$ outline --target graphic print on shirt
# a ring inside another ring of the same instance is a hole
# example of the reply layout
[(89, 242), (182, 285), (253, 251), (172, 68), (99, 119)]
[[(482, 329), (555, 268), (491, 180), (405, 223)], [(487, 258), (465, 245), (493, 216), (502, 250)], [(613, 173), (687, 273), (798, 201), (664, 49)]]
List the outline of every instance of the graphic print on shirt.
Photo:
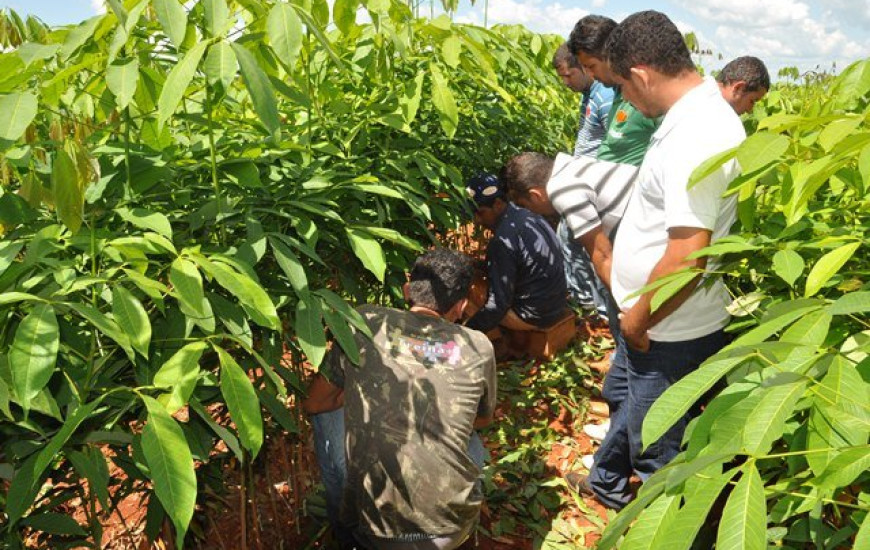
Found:
[(424, 363), (433, 363), (446, 361), (449, 365), (454, 366), (460, 362), (462, 357), (460, 346), (453, 340), (447, 342), (411, 337), (403, 334), (399, 328), (395, 328), (390, 334), (389, 343), (390, 351), (398, 354), (411, 355), (417, 360)]

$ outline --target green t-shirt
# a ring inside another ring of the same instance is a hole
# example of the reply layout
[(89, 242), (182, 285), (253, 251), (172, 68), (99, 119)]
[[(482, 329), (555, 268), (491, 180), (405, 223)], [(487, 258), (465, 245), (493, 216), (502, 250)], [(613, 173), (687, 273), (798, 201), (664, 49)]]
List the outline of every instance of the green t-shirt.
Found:
[(405, 534), (449, 535), (461, 531), (477, 519), (483, 496), (474, 487), (480, 471), (467, 453), (475, 417), (492, 415), (496, 405), (496, 384), (495, 361), (492, 345), (483, 333), (435, 317), (377, 306), (363, 306), (358, 309), (374, 335), (372, 341), (358, 334), (356, 339), (361, 351), (360, 366), (353, 366), (336, 345), (329, 353), (323, 373), (336, 385), (344, 388), (347, 470), (342, 517), (345, 521), (376, 537), (391, 538)]
[(658, 127), (660, 120), (647, 118), (624, 98), (620, 91), (616, 91), (611, 109), (608, 131), (598, 151), (597, 159), (640, 166), (649, 144), (652, 135)]

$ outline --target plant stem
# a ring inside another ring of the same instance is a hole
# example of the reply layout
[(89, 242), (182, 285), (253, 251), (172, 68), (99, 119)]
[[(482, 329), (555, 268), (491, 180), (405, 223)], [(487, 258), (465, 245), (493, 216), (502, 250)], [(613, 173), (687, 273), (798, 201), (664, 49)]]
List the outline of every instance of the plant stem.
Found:
[(218, 230), (219, 244), (223, 245), (226, 241), (225, 228), (222, 222), (222, 193), (217, 171), (217, 162), (214, 138), (214, 128), (212, 106), (212, 99), (210, 87), (206, 86), (206, 102), (205, 107), (208, 124), (207, 131), (210, 153), (211, 176), (217, 208), (216, 223)]

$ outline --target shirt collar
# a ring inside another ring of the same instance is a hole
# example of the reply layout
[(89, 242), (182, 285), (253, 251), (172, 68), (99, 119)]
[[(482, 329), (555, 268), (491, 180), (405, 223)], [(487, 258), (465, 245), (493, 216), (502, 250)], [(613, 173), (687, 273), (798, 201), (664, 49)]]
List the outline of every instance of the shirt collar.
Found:
[(653, 135), (653, 139), (660, 140), (663, 138), (686, 117), (696, 113), (698, 108), (705, 108), (701, 106), (710, 98), (721, 94), (718, 86), (713, 78), (704, 78), (703, 82), (690, 90), (681, 97), (667, 112), (664, 116), (658, 129)]

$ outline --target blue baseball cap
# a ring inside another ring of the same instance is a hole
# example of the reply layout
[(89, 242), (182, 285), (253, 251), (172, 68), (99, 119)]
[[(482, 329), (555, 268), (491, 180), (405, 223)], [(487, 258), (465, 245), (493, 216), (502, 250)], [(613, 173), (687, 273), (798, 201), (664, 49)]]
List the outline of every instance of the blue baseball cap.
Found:
[(466, 193), (471, 200), (477, 207), (484, 206), (491, 206), (497, 198), (506, 198), (506, 190), (504, 184), (499, 181), (498, 177), (490, 173), (478, 173), (468, 180), (466, 188)]

